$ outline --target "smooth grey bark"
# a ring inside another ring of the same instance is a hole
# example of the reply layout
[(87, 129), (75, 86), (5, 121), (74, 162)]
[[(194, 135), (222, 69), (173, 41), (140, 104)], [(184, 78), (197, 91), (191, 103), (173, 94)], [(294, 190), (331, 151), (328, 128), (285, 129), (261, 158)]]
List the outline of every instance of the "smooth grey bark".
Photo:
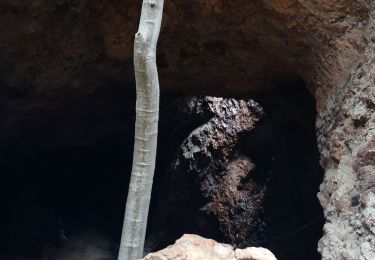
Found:
[(135, 260), (143, 257), (143, 251), (153, 179), (155, 164), (157, 141), (159, 106), (159, 83), (156, 62), (156, 48), (159, 35), (162, 17), (164, 0), (144, 0), (143, 2), (139, 28), (135, 36), (134, 51), (134, 62), (137, 94), (136, 111), (135, 136), (133, 163), (126, 206), (125, 215), (119, 252), (118, 260)]

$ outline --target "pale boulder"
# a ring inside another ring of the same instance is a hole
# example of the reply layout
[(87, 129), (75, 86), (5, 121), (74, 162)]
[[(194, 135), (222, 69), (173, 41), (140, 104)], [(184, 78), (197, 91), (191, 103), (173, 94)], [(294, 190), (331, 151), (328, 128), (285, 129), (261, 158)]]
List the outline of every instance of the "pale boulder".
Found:
[(234, 249), (233, 247), (227, 244), (222, 244), (210, 239), (203, 238), (197, 235), (185, 234), (172, 245), (164, 249), (157, 252), (148, 254), (143, 260), (215, 260), (276, 260), (276, 257), (268, 250), (264, 248), (260, 248), (252, 247), (244, 249)]

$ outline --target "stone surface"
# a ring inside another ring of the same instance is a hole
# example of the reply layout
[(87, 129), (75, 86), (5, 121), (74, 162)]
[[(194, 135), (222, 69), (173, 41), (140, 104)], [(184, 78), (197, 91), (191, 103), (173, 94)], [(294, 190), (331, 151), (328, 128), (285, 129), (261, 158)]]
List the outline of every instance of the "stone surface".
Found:
[[(325, 234), (318, 247), (324, 259), (374, 259), (375, 236), (372, 230), (373, 208), (369, 202), (374, 200), (374, 117), (375, 2), (370, 0), (236, 0), (232, 1), (214, 0), (174, 1), (166, 1), (164, 21), (158, 51), (158, 60), (162, 89), (204, 94), (243, 96), (274, 87), (277, 82), (285, 80), (303, 79), (317, 100), (317, 132), (322, 164), (326, 171), (319, 198), (325, 211)], [(112, 108), (104, 109), (103, 124), (92, 124), (97, 113), (103, 111), (102, 106), (97, 106), (103, 99), (99, 90), (111, 83), (133, 87), (132, 50), (132, 39), (137, 27), (140, 4), (134, 1), (82, 0), (39, 0), (35, 1), (5, 0), (0, 3), (0, 72), (1, 140), (20, 140), (18, 136), (23, 135), (26, 129), (34, 135), (35, 121), (40, 122), (38, 136), (42, 139), (50, 135), (53, 141), (63, 136), (72, 143), (88, 143), (105, 133), (122, 130), (127, 127), (118, 123), (123, 114), (110, 118)], [(80, 134), (74, 133), (74, 128), (62, 124), (63, 120), (82, 127)], [(57, 117), (55, 107), (61, 102), (59, 111), (64, 110), (69, 116)], [(93, 97), (93, 103), (88, 104), (80, 103), (88, 96)], [(69, 105), (73, 92), (78, 101), (74, 106)], [(95, 117), (87, 117), (89, 109)]]
[(267, 249), (259, 247), (248, 247), (250, 248), (242, 249), (236, 249), (235, 252), (235, 258), (239, 260), (276, 260), (276, 258), (272, 253), (272, 252)]
[[(166, 222), (159, 230), (167, 230), (173, 228), (169, 221), (178, 218), (178, 229), (188, 226), (200, 230), (191, 230), (195, 233), (204, 230), (215, 232), (217, 225), (227, 240), (234, 244), (244, 243), (252, 233), (262, 222), (260, 217), (266, 193), (266, 176), (257, 177), (256, 166), (250, 157), (244, 153), (242, 146), (246, 138), (258, 124), (265, 114), (262, 108), (258, 103), (251, 100), (241, 100), (210, 97), (194, 98), (182, 101), (187, 104), (184, 111), (192, 117), (201, 117), (207, 120), (190, 133), (182, 143), (178, 149), (165, 178), (164, 199), (160, 199), (160, 217), (161, 223)], [(174, 230), (172, 234), (180, 234)]]
[[(170, 150), (170, 156), (163, 152), (158, 159), (166, 162), (157, 170), (156, 182), (157, 195), (153, 197), (154, 210), (151, 214), (146, 245), (147, 252), (152, 252), (163, 248), (172, 243), (184, 233), (196, 234), (239, 247), (258, 246), (268, 247), (279, 259), (318, 259), (317, 244), (322, 235), (323, 223), (323, 212), (316, 196), (323, 178), (323, 172), (319, 165), (319, 156), (315, 140), (315, 102), (306, 89), (298, 85), (281, 88), (271, 96), (267, 95), (257, 103), (247, 100), (207, 97), (189, 97), (178, 100), (170, 106), (171, 116), (162, 117), (160, 129), (166, 129), (166, 136), (162, 135), (159, 147), (165, 149), (168, 145), (167, 140), (177, 140), (174, 148)], [(306, 225), (309, 227), (301, 232), (293, 232)]]
[[(348, 72), (362, 55), (368, 41), (363, 37), (366, 31), (370, 31), (374, 2), (364, 0), (260, 0), (256, 1), (238, 0), (229, 2), (224, 0), (195, 0), (190, 2), (172, 1), (166, 2), (158, 54), (162, 88), (187, 92), (234, 95), (238, 96), (271, 87), (280, 80), (302, 78), (316, 94), (323, 97), (333, 87), (339, 86), (346, 78)], [(63, 92), (89, 91), (109, 80), (125, 83), (133, 80), (132, 65), (132, 45), (138, 22), (140, 3), (132, 1), (42, 0), (28, 2), (7, 0), (1, 2), (0, 62), (1, 77), (11, 89), (23, 92), (56, 94)]]
[[(326, 222), (324, 229), (325, 233), (319, 244), (319, 249), (322, 254), (323, 259), (356, 259), (367, 260), (375, 258), (375, 234), (373, 230), (373, 223), (375, 216), (373, 201), (374, 201), (375, 165), (374, 157), (375, 141), (375, 111), (374, 100), (375, 88), (374, 84), (375, 66), (375, 55), (374, 42), (367, 46), (359, 63), (349, 75), (346, 84), (342, 87), (337, 89), (330, 95), (325, 108), (319, 115), (317, 122), (318, 136), (318, 142), (321, 153), (321, 163), (327, 171), (320, 189), (319, 198), (325, 212)], [(373, 39), (374, 30), (366, 36)]]
[(181, 239), (177, 240), (175, 244), (157, 252), (149, 254), (143, 259), (146, 260), (170, 260), (174, 259), (183, 260), (255, 260), (276, 260), (276, 257), (268, 250), (264, 248), (257, 248), (253, 247), (244, 249), (238, 249), (234, 250), (232, 246), (225, 244), (221, 244), (213, 240), (204, 238), (196, 235), (190, 235), (186, 234)]

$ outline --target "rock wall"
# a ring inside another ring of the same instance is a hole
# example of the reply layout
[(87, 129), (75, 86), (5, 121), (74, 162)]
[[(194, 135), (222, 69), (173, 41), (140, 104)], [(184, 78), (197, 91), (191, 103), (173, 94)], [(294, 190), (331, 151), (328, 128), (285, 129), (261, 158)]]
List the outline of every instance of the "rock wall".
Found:
[[(236, 0), (232, 1), (214, 0), (174, 1), (166, 1), (165, 13), (158, 53), (158, 62), (162, 89), (191, 93), (239, 96), (247, 96), (253, 93), (272, 88), (280, 81), (302, 79), (316, 99), (318, 115), (317, 126), (322, 165), (326, 170), (325, 178), (319, 196), (326, 216), (325, 234), (318, 247), (325, 259), (374, 259), (374, 253), (374, 123), (374, 34), (375, 2), (370, 0)], [(16, 136), (15, 128), (29, 119), (29, 112), (34, 115), (39, 113), (35, 103), (50, 111), (56, 104), (50, 101), (52, 97), (58, 100), (63, 96), (74, 94), (78, 99), (96, 94), (110, 82), (133, 87), (132, 50), (132, 41), (137, 25), (140, 5), (135, 1), (39, 0), (35, 1), (3, 0), (0, 4), (0, 105), (3, 112), (1, 118), (1, 137)], [(96, 130), (95, 136), (108, 132), (109, 124)], [(118, 118), (112, 118), (110, 122), (117, 122)], [(84, 135), (78, 142), (87, 140)], [(80, 110), (80, 102), (75, 109)], [(93, 99), (101, 100), (100, 95)]]
[[(164, 90), (178, 90), (190, 93), (239, 96), (272, 87), (282, 80), (304, 79), (312, 92), (323, 98), (332, 87), (340, 86), (347, 73), (363, 53), (367, 43), (363, 36), (365, 30), (371, 30), (368, 21), (372, 19), (371, 12), (375, 7), (371, 0), (258, 0), (254, 1), (242, 0), (229, 1), (221, 0), (208, 0), (178, 1), (166, 1), (163, 24), (158, 51), (158, 60), (161, 84)], [(125, 84), (133, 81), (132, 54), (133, 36), (136, 32), (140, 7), (139, 2), (129, 1), (46, 0), (22, 1), (5, 0), (0, 3), (0, 21), (2, 26), (0, 33), (0, 58), (1, 78), (9, 88), (20, 92), (56, 94), (63, 92), (83, 92), (92, 91), (109, 80)]]
[(318, 134), (318, 141), (321, 152), (321, 162), (326, 170), (324, 181), (321, 186), (319, 198), (324, 209), (327, 222), (324, 227), (325, 236), (319, 242), (319, 249), (324, 259), (375, 259), (375, 167), (375, 89), (374, 84), (375, 66), (374, 43), (369, 39), (374, 39), (374, 32), (372, 31), (366, 36), (370, 42), (357, 66), (349, 76), (344, 86), (334, 91), (328, 99), (326, 109), (320, 113), (317, 124)]
[[(262, 222), (261, 215), (266, 193), (266, 182), (267, 176), (259, 174), (257, 167), (249, 156), (245, 154), (242, 145), (246, 139), (259, 124), (260, 120), (264, 117), (264, 111), (259, 104), (251, 100), (240, 100), (210, 97), (192, 97), (181, 100), (181, 106), (188, 117), (194, 117), (207, 118), (205, 122), (190, 133), (178, 148), (168, 170), (166, 170), (162, 191), (162, 197), (157, 201), (158, 205), (159, 225), (155, 232), (165, 231), (169, 240), (174, 236), (188, 231), (206, 235), (222, 237), (234, 244), (246, 243), (249, 237)], [(221, 235), (214, 234), (220, 230)]]
[[(323, 212), (316, 196), (324, 174), (318, 164), (319, 158), (315, 138), (315, 102), (308, 92), (298, 84), (294, 86), (285, 86), (280, 93), (272, 91), (272, 96), (266, 94), (258, 103), (251, 100), (239, 100), (226, 98), (204, 97), (189, 97), (178, 100), (169, 110), (173, 118), (164, 118), (164, 122), (174, 122), (172, 127), (166, 126), (168, 130), (168, 138), (161, 142), (164, 150), (168, 144), (167, 140), (178, 140), (181, 132), (186, 132), (182, 139), (171, 152), (175, 157), (157, 171), (156, 181), (163, 184), (155, 186), (159, 196), (154, 196), (150, 218), (150, 227), (146, 245), (149, 251), (154, 251), (167, 246), (184, 233), (193, 233), (238, 247), (259, 246), (270, 248), (279, 259), (319, 259), (316, 248), (322, 233)], [(189, 120), (199, 125), (189, 126)], [(162, 154), (159, 158), (164, 158), (167, 154)]]

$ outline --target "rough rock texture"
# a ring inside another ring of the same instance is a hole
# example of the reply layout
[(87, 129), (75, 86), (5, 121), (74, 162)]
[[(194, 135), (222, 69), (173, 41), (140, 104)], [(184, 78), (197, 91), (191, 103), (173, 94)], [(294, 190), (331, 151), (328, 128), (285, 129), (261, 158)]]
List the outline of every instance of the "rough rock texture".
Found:
[[(217, 222), (222, 233), (231, 243), (236, 244), (246, 241), (251, 233), (261, 222), (260, 216), (266, 193), (266, 176), (256, 176), (256, 167), (250, 158), (246, 155), (241, 153), (241, 143), (244, 139), (255, 127), (265, 114), (259, 104), (251, 100), (247, 101), (212, 97), (203, 98), (192, 98), (188, 103), (187, 112), (203, 118), (211, 118), (203, 124), (194, 130), (182, 143), (177, 152), (167, 176), (165, 187), (163, 188), (165, 199), (160, 200), (163, 217), (164, 221), (185, 218), (179, 225), (185, 226), (189, 223), (200, 222), (190, 225), (204, 229), (210, 229), (205, 226), (214, 226)], [(172, 224), (166, 223), (167, 228)]]
[(204, 238), (196, 235), (184, 235), (173, 245), (166, 248), (160, 251), (148, 255), (142, 260), (170, 260), (174, 259), (185, 260), (257, 260), (276, 260), (276, 258), (269, 250), (262, 248), (251, 247), (244, 249), (238, 249), (234, 250), (232, 246), (225, 244), (221, 244), (213, 240)]
[[(317, 123), (320, 148), (322, 154), (321, 159), (323, 166), (327, 169), (320, 193), (319, 198), (324, 209), (327, 222), (324, 227), (325, 234), (318, 245), (324, 259), (356, 259), (367, 260), (375, 258), (375, 234), (374, 230), (375, 212), (375, 99), (374, 77), (375, 73), (375, 56), (374, 41), (367, 46), (362, 58), (353, 72), (349, 75), (345, 85), (334, 92), (328, 100), (326, 110), (321, 113)], [(366, 35), (366, 40), (375, 39), (374, 31)]]
[[(317, 148), (314, 128), (315, 122), (315, 103), (307, 90), (297, 84), (286, 86), (266, 95), (256, 103), (232, 99), (205, 97), (187, 97), (176, 101), (167, 108), (171, 115), (162, 116), (161, 127), (162, 133), (159, 148), (164, 148), (159, 155), (159, 168), (155, 179), (156, 183), (147, 242), (147, 253), (159, 250), (172, 243), (184, 233), (191, 233), (240, 247), (259, 246), (269, 248), (279, 259), (296, 259), (313, 260), (320, 259), (316, 249), (322, 234), (324, 215), (316, 195), (323, 178), (323, 172), (319, 165), (319, 154)], [(261, 104), (265, 112), (260, 114), (248, 111), (252, 104)], [(253, 125), (236, 123), (236, 116), (244, 122), (256, 121)], [(175, 143), (172, 149), (165, 151), (170, 141)], [(239, 109), (241, 103), (246, 105), (243, 109)]]
[[(363, 52), (367, 43), (363, 36), (364, 31), (371, 30), (369, 23), (374, 5), (372, 1), (364, 0), (259, 0), (255, 1), (237, 0), (229, 2), (224, 0), (196, 0), (192, 1), (166, 1), (163, 27), (159, 47), (159, 67), (163, 89), (182, 90), (188, 92), (240, 95), (272, 86), (276, 82), (286, 79), (303, 78), (314, 92), (323, 97), (332, 87), (339, 86), (354, 63)], [(132, 44), (138, 21), (140, 3), (132, 1), (43, 0), (33, 1), (4, 0), (0, 5), (2, 27), (0, 33), (0, 57), (1, 77), (11, 89), (30, 92), (55, 94), (63, 92), (88, 91), (109, 80), (125, 83), (133, 80), (132, 65)]]
[[(158, 52), (158, 60), (162, 88), (192, 93), (239, 96), (272, 87), (281, 80), (303, 79), (317, 100), (318, 119), (317, 123), (318, 141), (326, 174), (319, 197), (324, 208), (327, 221), (324, 235), (319, 246), (324, 259), (374, 259), (373, 211), (374, 183), (374, 84), (375, 2), (370, 0), (204, 0), (182, 1), (172, 0), (166, 2), (164, 21)], [(61, 101), (65, 109), (69, 99), (60, 99), (73, 93), (79, 99), (97, 93), (99, 87), (107, 86), (109, 81), (131, 86), (133, 78), (132, 65), (132, 41), (137, 25), (140, 5), (137, 1), (107, 0), (38, 0), (34, 1), (4, 0), (0, 2), (0, 53), (1, 131), (4, 140), (17, 136), (20, 126), (31, 124), (30, 130), (34, 127), (31, 115), (45, 123), (55, 118), (53, 113), (46, 114), (42, 111), (54, 111), (55, 102), (50, 102), (52, 96)], [(89, 120), (84, 126), (93, 134), (78, 137), (75, 142), (87, 142), (97, 135), (124, 128), (112, 122), (118, 122), (116, 117), (103, 127), (92, 128)], [(75, 128), (66, 127), (62, 130), (57, 124), (46, 123), (44, 132), (56, 134), (63, 130), (62, 136), (71, 136)], [(79, 103), (72, 112), (71, 120), (82, 107)], [(102, 100), (100, 94), (93, 100)], [(101, 111), (101, 107), (94, 106), (96, 111)]]

